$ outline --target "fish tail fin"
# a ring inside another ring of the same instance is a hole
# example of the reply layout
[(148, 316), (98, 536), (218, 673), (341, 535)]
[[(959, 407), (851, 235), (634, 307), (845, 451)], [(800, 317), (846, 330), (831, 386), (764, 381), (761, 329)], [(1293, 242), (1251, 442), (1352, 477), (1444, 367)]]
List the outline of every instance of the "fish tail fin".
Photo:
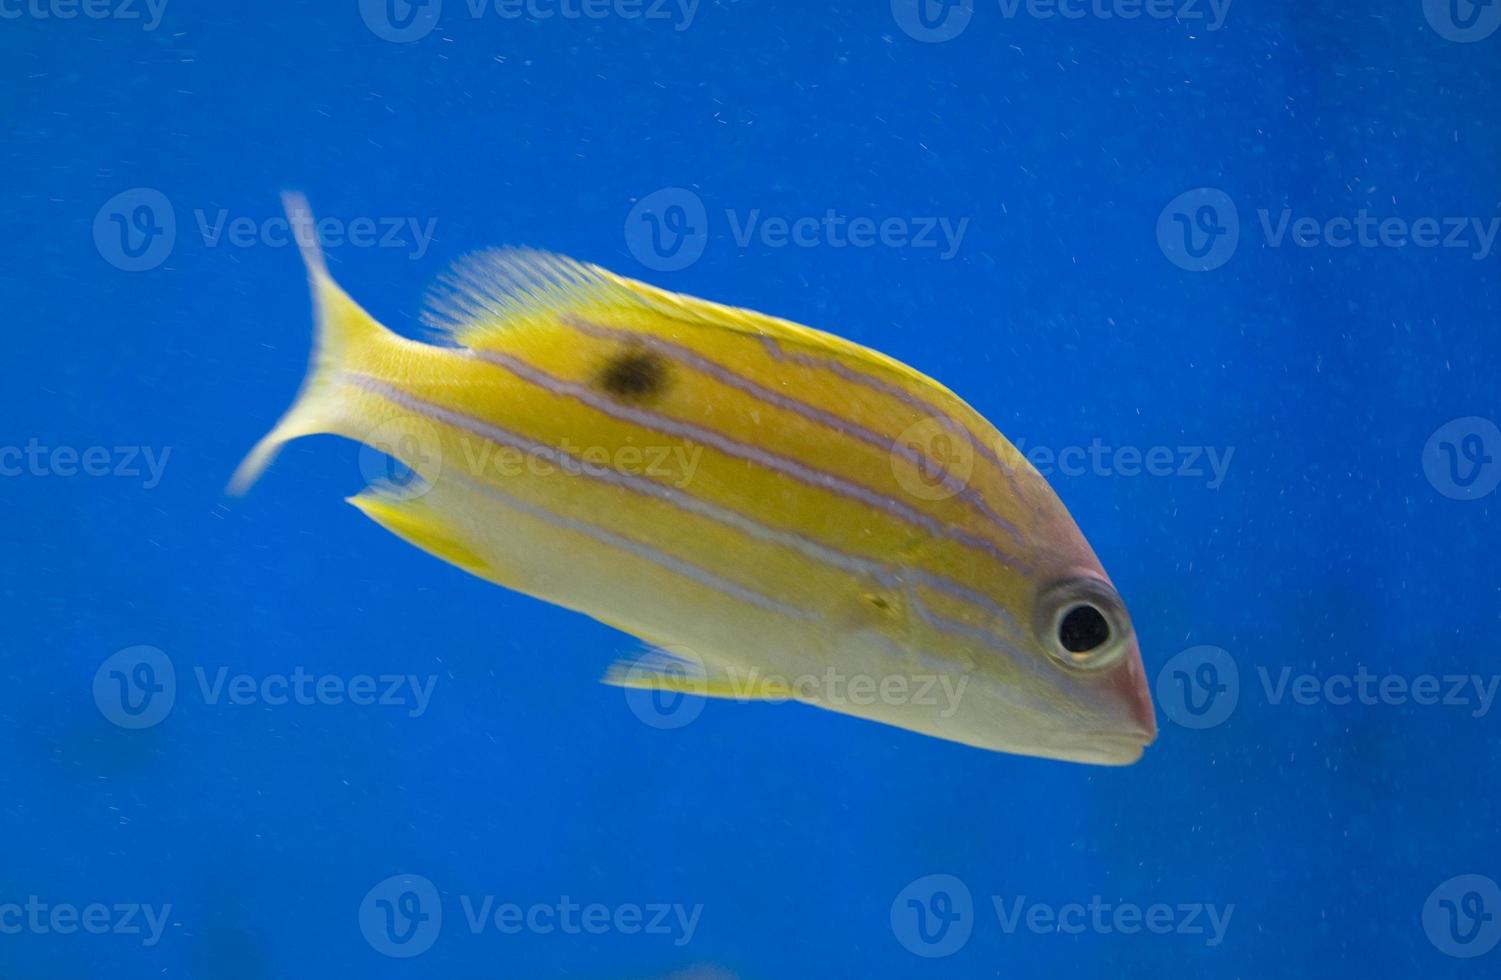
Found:
[(286, 442), (301, 436), (337, 431), (343, 412), (339, 371), (351, 363), (367, 362), (369, 350), (400, 340), (364, 310), (330, 277), (318, 240), (312, 213), (304, 196), (288, 192), (282, 198), (293, 235), (306, 266), (315, 314), (314, 342), (308, 372), (292, 405), (274, 427), (254, 446), (233, 474), (226, 492), (237, 496), (244, 493), (252, 486)]

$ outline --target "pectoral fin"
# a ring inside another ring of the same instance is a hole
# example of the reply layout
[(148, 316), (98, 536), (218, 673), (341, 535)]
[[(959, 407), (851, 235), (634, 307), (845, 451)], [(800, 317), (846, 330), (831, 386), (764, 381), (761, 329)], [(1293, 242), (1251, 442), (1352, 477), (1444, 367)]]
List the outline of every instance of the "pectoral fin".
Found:
[(770, 677), (759, 672), (719, 666), (681, 648), (651, 648), (635, 656), (623, 658), (612, 664), (602, 679), (605, 684), (623, 688), (659, 691), (746, 701), (791, 699), (792, 693), (784, 678)]

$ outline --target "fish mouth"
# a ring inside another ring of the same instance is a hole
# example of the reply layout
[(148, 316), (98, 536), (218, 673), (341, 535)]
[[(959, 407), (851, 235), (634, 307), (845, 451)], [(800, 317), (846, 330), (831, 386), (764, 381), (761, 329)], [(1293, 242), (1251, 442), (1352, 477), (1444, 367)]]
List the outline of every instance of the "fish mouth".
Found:
[(1137, 762), (1143, 754), (1146, 747), (1155, 740), (1155, 728), (1151, 731), (1138, 730), (1120, 731), (1089, 731), (1055, 730), (1046, 732), (1029, 754), (1064, 761), (1098, 765), (1126, 766)]

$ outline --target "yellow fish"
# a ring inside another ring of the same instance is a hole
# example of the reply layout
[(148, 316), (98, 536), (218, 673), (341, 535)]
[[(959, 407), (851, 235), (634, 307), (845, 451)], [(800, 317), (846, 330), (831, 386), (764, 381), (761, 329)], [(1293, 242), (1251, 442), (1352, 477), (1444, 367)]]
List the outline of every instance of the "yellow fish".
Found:
[(1094, 553), (1048, 484), (988, 422), (949, 390), (902, 363), (843, 339), (785, 320), (667, 292), (567, 258), (533, 251), (491, 251), (463, 259), (433, 292), (429, 320), (450, 342), (440, 347), (401, 338), (369, 316), (328, 276), (305, 200), (289, 195), (286, 204), (307, 264), (316, 315), (315, 348), (307, 380), (290, 410), (239, 466), (229, 490), (246, 491), (288, 439), (318, 433), (340, 434), (388, 453), (420, 477), (412, 485), (374, 485), (349, 501), (391, 533), (484, 579), (594, 617), (657, 648), (609, 670), (607, 683), (745, 699), (794, 700), (986, 749), (1096, 764), (1133, 763), (1156, 735), (1152, 704), (1129, 614)]

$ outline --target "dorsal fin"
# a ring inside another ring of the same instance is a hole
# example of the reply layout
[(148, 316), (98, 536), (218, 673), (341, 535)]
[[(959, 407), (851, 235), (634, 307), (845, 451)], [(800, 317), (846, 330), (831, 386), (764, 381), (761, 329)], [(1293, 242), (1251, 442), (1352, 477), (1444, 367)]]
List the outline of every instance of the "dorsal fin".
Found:
[(610, 274), (594, 266), (550, 253), (527, 249), (494, 249), (468, 255), (456, 261), (429, 291), (424, 323), (449, 335), (459, 345), (481, 349), (499, 340), (498, 334), (530, 321), (548, 321), (568, 313), (603, 307), (637, 304), (629, 291), (610, 281)]
[(770, 339), (805, 350), (852, 359), (908, 381), (941, 389), (935, 382), (899, 361), (844, 339), (790, 321), (665, 290), (615, 274), (600, 267), (544, 251), (511, 248), (480, 251), (459, 259), (429, 291), (424, 323), (462, 346), (481, 350), (502, 345), (506, 334), (517, 327), (548, 325), (567, 315), (611, 324), (628, 323), (644, 318), (663, 317), (700, 327), (727, 330)]

